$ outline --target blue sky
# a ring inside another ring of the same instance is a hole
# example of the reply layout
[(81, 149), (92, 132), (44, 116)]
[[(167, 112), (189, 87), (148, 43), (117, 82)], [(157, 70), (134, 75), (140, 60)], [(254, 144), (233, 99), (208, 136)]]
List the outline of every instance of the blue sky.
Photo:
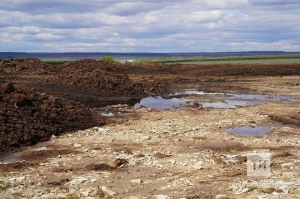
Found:
[(285, 51), (300, 51), (300, 0), (171, 0), (150, 0), (74, 0), (70, 1), (50, 0), (0, 0), (0, 51), (53, 52), (212, 52), (280, 50)]

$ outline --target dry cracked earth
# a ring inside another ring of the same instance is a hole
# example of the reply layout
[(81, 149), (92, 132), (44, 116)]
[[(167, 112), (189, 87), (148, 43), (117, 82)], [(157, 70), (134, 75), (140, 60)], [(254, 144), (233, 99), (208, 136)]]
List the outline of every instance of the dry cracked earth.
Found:
[[(202, 102), (213, 103), (224, 101), (213, 94), (206, 96), (193, 95), (187, 96), (192, 102), (181, 105), (182, 108), (159, 109), (142, 106), (135, 107), (124, 103), (95, 107), (94, 111), (102, 113), (107, 119), (106, 124), (82, 130), (66, 132), (52, 136), (49, 140), (0, 156), (0, 198), (64, 198), (68, 199), (83, 198), (89, 199), (98, 198), (120, 198), (137, 199), (142, 198), (167, 199), (184, 198), (188, 199), (205, 198), (229, 199), (238, 198), (300, 198), (300, 74), (290, 75), (270, 75), (258, 76), (254, 75), (212, 76), (206, 75), (194, 77), (193, 75), (168, 72), (154, 74), (150, 72), (144, 73), (132, 69), (138, 66), (126, 66), (127, 75), (135, 83), (149, 81), (164, 82), (165, 94), (185, 91), (203, 91), (213, 93), (262, 94), (273, 95), (262, 103), (246, 106), (240, 104), (233, 108), (216, 108), (204, 107)], [(258, 154), (270, 154), (269, 159), (258, 167), (264, 171), (257, 176), (251, 176), (247, 165), (251, 153)], [(255, 129), (262, 126), (270, 130), (260, 136), (243, 136), (228, 132), (225, 130), (241, 127)], [(278, 96), (292, 96), (284, 100)], [(147, 87), (147, 93), (152, 92), (151, 87)], [(264, 163), (269, 161), (270, 165)]]

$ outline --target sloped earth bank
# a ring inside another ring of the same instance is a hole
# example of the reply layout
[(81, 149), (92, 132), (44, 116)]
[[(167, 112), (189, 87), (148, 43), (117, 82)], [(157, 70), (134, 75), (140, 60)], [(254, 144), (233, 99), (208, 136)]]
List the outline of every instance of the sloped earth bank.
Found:
[[(69, 97), (78, 89), (97, 89), (91, 70), (101, 77), (100, 69), (111, 77), (117, 74), (131, 82), (124, 85), (131, 85), (139, 99), (145, 95), (166, 94), (186, 90), (194, 90), (220, 92), (266, 94), (295, 96), (287, 104), (278, 99), (273, 99), (274, 103), (228, 109), (214, 109), (197, 106), (187, 110), (172, 111), (143, 108), (134, 109), (126, 104), (121, 104), (104, 107), (99, 104), (90, 107), (103, 110), (119, 112), (121, 114), (106, 120), (107, 124), (52, 137), (50, 141), (44, 142), (16, 153), (0, 157), (0, 198), (175, 198), (300, 198), (300, 192), (300, 134), (300, 73), (300, 65), (221, 65), (211, 66), (180, 65), (130, 64), (118, 66), (123, 70), (106, 68), (104, 63), (97, 64), (99, 69), (82, 69), (88, 60), (77, 62), (82, 67), (70, 67), (73, 63), (65, 63), (64, 67), (70, 69), (62, 69), (61, 65), (49, 65), (56, 70), (55, 75), (44, 73), (31, 75), (20, 73), (1, 75), (2, 79), (13, 82), (16, 90), (20, 88), (33, 88), (35, 95), (47, 95), (51, 99), (50, 93), (56, 93), (61, 97)], [(266, 177), (262, 176), (247, 176), (247, 155), (254, 152), (271, 153), (271, 175)], [(261, 137), (242, 137), (224, 132), (224, 129), (247, 126), (254, 126), (267, 125), (271, 127), (271, 132)], [(103, 87), (98, 92), (105, 91), (113, 94), (105, 94), (113, 97), (117, 91), (108, 77), (106, 82), (110, 89)], [(1, 103), (18, 103), (5, 101), (6, 97), (19, 92), (6, 85)], [(52, 85), (65, 87), (64, 94), (58, 89), (51, 90), (47, 86)], [(133, 93), (121, 90), (118, 96), (127, 97)], [(46, 109), (50, 112), (57, 110), (53, 108)], [(66, 72), (60, 74), (59, 70)], [(115, 82), (120, 80), (116, 77)]]
[(114, 104), (123, 103), (134, 104), (141, 98), (147, 96), (146, 90), (150, 90), (154, 92), (159, 93), (164, 91), (162, 85), (158, 83), (148, 82), (133, 82), (126, 74), (124, 66), (106, 63), (102, 61), (90, 60), (84, 60), (72, 62), (67, 62), (62, 64), (58, 63), (47, 63), (40, 61), (37, 59), (29, 58), (31, 59), (4, 60), (0, 61), (0, 72), (6, 79), (11, 80), (20, 87), (27, 89), (31, 89), (37, 92), (46, 93), (50, 95), (60, 96), (68, 99), (77, 101), (84, 104), (89, 107), (97, 107)]
[(0, 155), (16, 149), (22, 146), (29, 146), (39, 142), (49, 140), (50, 137), (59, 135), (65, 132), (88, 128), (97, 125), (105, 124), (104, 118), (95, 115), (87, 108), (77, 102), (72, 101), (61, 98), (38, 93), (34, 93), (23, 90), (16, 89), (12, 83), (4, 83), (0, 85)]

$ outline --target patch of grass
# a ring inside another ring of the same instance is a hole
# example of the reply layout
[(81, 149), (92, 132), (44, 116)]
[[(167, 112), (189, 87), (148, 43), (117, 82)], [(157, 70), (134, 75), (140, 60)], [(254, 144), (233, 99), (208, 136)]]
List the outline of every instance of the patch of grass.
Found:
[(259, 187), (254, 185), (247, 185), (249, 186), (245, 186), (249, 189), (248, 192), (249, 192), (259, 189)]
[[(289, 59), (266, 59), (248, 60), (231, 60), (215, 61), (216, 64), (244, 64), (242, 65), (251, 64), (299, 64), (299, 62), (300, 58), (293, 58)], [(214, 65), (212, 61), (182, 61), (184, 62), (179, 62), (177, 63), (186, 64), (197, 64)], [(170, 64), (172, 63), (167, 63)]]
[(100, 186), (97, 187), (97, 193), (96, 191), (95, 197), (98, 197), (102, 199), (112, 199), (112, 197), (108, 195), (108, 194), (104, 192)]
[(0, 180), (0, 191), (4, 189), (5, 187), (5, 182), (2, 180)]
[(101, 198), (105, 198), (106, 194), (105, 193), (99, 185), (97, 188), (97, 194), (95, 194)]
[(130, 148), (126, 147), (124, 151), (125, 151), (126, 154), (132, 154), (132, 150)]
[(50, 189), (48, 187), (45, 191), (45, 193), (49, 194), (50, 193)]
[(236, 153), (236, 150), (235, 149), (231, 149), (230, 152), (232, 154)]
[(279, 55), (265, 55), (245, 56), (233, 56), (213, 57), (204, 57), (200, 56), (188, 57), (179, 57), (181, 56), (175, 57), (167, 57), (155, 59), (147, 58), (149, 59), (142, 59), (136, 61), (138, 62), (150, 62), (169, 63), (177, 63), (188, 62), (192, 62), (199, 61), (197, 62), (209, 61), (213, 62), (220, 61), (237, 61), (241, 62), (241, 60), (271, 60), (290, 59), (300, 59), (300, 55), (298, 54), (283, 54)]
[(68, 194), (66, 197), (66, 199), (79, 199), (79, 197), (74, 193), (72, 194)]
[(77, 59), (70, 58), (66, 57), (62, 57), (60, 58), (39, 58), (39, 60), (46, 62), (65, 62), (76, 61)]

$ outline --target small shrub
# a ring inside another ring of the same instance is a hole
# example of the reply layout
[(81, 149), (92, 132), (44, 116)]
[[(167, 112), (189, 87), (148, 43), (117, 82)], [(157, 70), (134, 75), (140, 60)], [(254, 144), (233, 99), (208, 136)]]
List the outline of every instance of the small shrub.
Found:
[(96, 191), (95, 197), (96, 197), (99, 198), (97, 197), (104, 199), (112, 199), (112, 197), (106, 193), (104, 192), (100, 186), (97, 187), (97, 193)]
[(231, 155), (232, 154), (236, 153), (236, 150), (232, 149), (230, 151)]
[(97, 195), (98, 196), (101, 198), (105, 198), (106, 194), (105, 193), (100, 186), (98, 186)]
[(132, 154), (132, 150), (130, 148), (126, 147), (125, 149), (125, 153), (128, 154)]
[(100, 60), (113, 64), (116, 63), (116, 62), (112, 56), (104, 56), (99, 59)]
[(249, 186), (245, 186), (249, 189), (248, 192), (252, 192), (251, 191), (259, 189), (259, 187), (254, 185), (247, 185)]
[(67, 199), (79, 199), (79, 197), (74, 193), (72, 194), (68, 194), (66, 198)]
[(5, 185), (5, 182), (1, 180), (0, 181), (0, 191), (4, 189)]

